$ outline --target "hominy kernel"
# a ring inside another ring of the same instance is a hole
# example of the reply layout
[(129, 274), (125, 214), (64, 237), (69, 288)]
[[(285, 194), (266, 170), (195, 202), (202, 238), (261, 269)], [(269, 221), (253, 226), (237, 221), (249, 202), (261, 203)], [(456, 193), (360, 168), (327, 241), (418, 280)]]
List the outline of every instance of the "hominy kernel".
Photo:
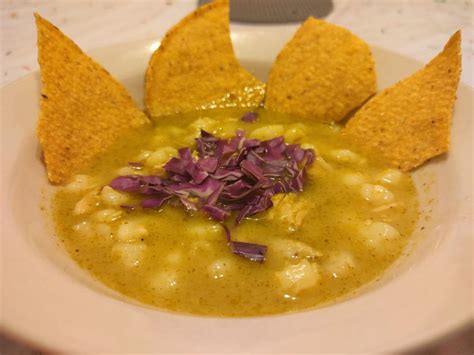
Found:
[(148, 232), (146, 228), (140, 224), (136, 222), (132, 221), (127, 221), (121, 223), (118, 228), (117, 233), (117, 238), (119, 241), (126, 242), (136, 241), (148, 234)]
[(83, 221), (73, 226), (73, 230), (80, 236), (84, 237), (88, 237), (91, 236), (93, 231), (91, 223), (87, 221)]
[(93, 188), (98, 185), (97, 184), (95, 180), (95, 179), (87, 175), (75, 175), (72, 179), (66, 186), (65, 188), (69, 191), (74, 192), (78, 192), (86, 190)]
[(104, 186), (101, 191), (100, 195), (102, 200), (106, 205), (111, 206), (121, 206), (119, 205), (124, 204), (128, 201), (128, 197), (124, 194), (114, 190), (114, 189), (109, 186)]
[(104, 223), (109, 223), (114, 221), (122, 217), (123, 213), (121, 210), (111, 209), (105, 209), (103, 210), (97, 211), (93, 216), (94, 220)]
[(400, 237), (400, 232), (388, 223), (381, 222), (368, 220), (365, 224), (361, 227), (360, 232), (361, 235), (367, 243), (372, 245), (379, 246), (383, 241), (392, 240)]
[(145, 251), (147, 247), (144, 243), (138, 242), (134, 243), (116, 243), (112, 248), (112, 253), (120, 258), (120, 259), (125, 266), (130, 268), (138, 266), (141, 262), (144, 256)]
[(220, 260), (216, 260), (209, 265), (208, 269), (208, 273), (211, 278), (215, 279), (219, 279), (225, 277), (228, 273), (229, 271), (232, 267), (232, 263), (230, 260), (224, 259), (218, 259)]
[(380, 174), (378, 176), (377, 180), (382, 183), (393, 185), (393, 184), (397, 184), (399, 183), (402, 176), (402, 174), (399, 170), (393, 169), (388, 169), (386, 170)]
[(251, 132), (250, 134), (250, 138), (258, 139), (262, 140), (266, 140), (279, 136), (283, 135), (284, 131), (284, 129), (283, 125), (267, 125), (269, 126), (264, 126), (256, 129)]
[(381, 185), (363, 184), (361, 188), (361, 194), (364, 199), (372, 203), (378, 204), (382, 204), (389, 203), (394, 201), (394, 195), (387, 189)]
[(293, 264), (289, 265), (284, 269), (282, 271), (276, 272), (276, 276), (279, 282), (282, 289), (295, 295), (306, 289), (310, 288), (316, 285), (319, 281), (321, 277), (319, 273), (317, 265), (306, 260), (302, 260), (297, 264)]

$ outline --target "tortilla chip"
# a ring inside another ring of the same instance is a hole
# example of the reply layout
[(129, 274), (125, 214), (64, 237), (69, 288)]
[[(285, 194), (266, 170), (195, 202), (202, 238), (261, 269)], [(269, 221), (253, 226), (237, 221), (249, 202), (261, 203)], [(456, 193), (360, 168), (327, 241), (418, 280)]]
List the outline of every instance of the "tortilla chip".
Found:
[(442, 51), (423, 68), (414, 74), (382, 92), (373, 98), (356, 113), (343, 130), (343, 135), (373, 156), (378, 157), (395, 168), (408, 171), (420, 165), (427, 160), (448, 151), (450, 140), (450, 131), (453, 107), (456, 97), (456, 93), (461, 71), (461, 58), (460, 47), (461, 35), (458, 30), (450, 39)]
[(160, 46), (154, 53), (149, 63), (146, 78), (146, 86), (145, 105), (150, 116), (155, 117), (200, 109), (219, 107), (254, 107), (260, 105), (264, 96), (264, 84), (258, 80), (241, 67), (234, 54), (229, 31), (229, 5), (227, 0), (220, 0), (201, 7), (186, 17), (169, 31), (163, 39)]
[(39, 119), (37, 133), (43, 149), (49, 180), (54, 183), (63, 183), (89, 165), (94, 157), (105, 150), (130, 130), (149, 122), (145, 114), (141, 112), (123, 86), (118, 82), (104, 69), (81, 51), (81, 49), (57, 28), (39, 15), (35, 14), (38, 33), (38, 60), (40, 65), (42, 86)]
[(339, 121), (354, 109), (358, 107), (374, 94), (376, 89), (376, 77), (373, 59), (368, 45), (349, 31), (343, 28), (315, 18), (309, 17), (299, 29), (278, 56), (269, 74), (265, 107), (270, 110), (291, 114), (307, 119), (323, 122)]

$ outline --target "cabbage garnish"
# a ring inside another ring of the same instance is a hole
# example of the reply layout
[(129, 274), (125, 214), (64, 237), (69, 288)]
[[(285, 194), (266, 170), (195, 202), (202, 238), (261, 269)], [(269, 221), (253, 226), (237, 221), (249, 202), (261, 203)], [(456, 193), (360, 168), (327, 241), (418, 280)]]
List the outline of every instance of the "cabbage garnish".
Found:
[[(201, 129), (201, 135), (196, 140), (197, 159), (193, 157), (189, 147), (178, 149), (179, 156), (171, 158), (164, 166), (166, 174), (162, 176), (152, 176), (130, 175), (117, 177), (109, 185), (116, 190), (141, 195), (143, 199), (140, 204), (142, 208), (159, 208), (167, 201), (176, 201), (188, 211), (201, 210), (212, 219), (222, 223), (231, 215), (235, 214), (235, 225), (239, 224), (246, 218), (271, 208), (273, 204), (271, 199), (273, 195), (279, 193), (302, 192), (306, 177), (306, 168), (315, 161), (315, 152), (311, 149), (304, 149), (296, 144), (286, 144), (282, 136), (264, 141), (246, 138), (243, 130), (237, 130), (235, 136), (229, 139), (220, 139)], [(264, 261), (267, 247), (251, 243), (235, 242), (231, 240), (229, 229), (224, 225), (228, 241), (234, 253), (254, 261)]]
[(241, 116), (241, 121), (246, 122), (251, 122), (255, 121), (258, 117), (258, 113), (254, 112), (248, 112)]
[(230, 246), (233, 253), (246, 258), (252, 261), (263, 262), (265, 259), (266, 252), (267, 250), (267, 246), (253, 243), (240, 242), (236, 241), (232, 241), (231, 236), (230, 230), (227, 226), (223, 224), (223, 226), (226, 236), (226, 238)]

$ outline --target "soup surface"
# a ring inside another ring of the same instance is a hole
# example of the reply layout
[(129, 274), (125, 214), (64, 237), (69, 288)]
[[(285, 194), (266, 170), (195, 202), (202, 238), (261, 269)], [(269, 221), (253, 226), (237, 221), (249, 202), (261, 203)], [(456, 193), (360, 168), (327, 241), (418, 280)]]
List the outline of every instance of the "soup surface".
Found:
[[(57, 192), (54, 198), (54, 216), (58, 234), (73, 259), (103, 283), (125, 295), (153, 306), (174, 311), (215, 316), (251, 316), (296, 311), (332, 302), (354, 293), (361, 286), (376, 279), (399, 257), (409, 240), (418, 216), (416, 192), (410, 176), (365, 158), (340, 138), (338, 125), (299, 122), (296, 118), (261, 110), (256, 121), (249, 123), (240, 121), (242, 110), (218, 109), (168, 117), (153, 126), (134, 133), (97, 160), (91, 169), (78, 176), (68, 185)], [(276, 194), (272, 199), (274, 206), (245, 220), (237, 227), (229, 217), (233, 240), (269, 246), (264, 263), (254, 262), (232, 253), (226, 240), (223, 227), (200, 212), (190, 213), (177, 206), (166, 204), (157, 209), (126, 209), (122, 205), (136, 205), (139, 200), (135, 194), (116, 191), (107, 185), (118, 175), (163, 175), (163, 166), (182, 147), (194, 147), (201, 128), (221, 138), (231, 138), (237, 129), (245, 130), (247, 137), (264, 140), (283, 135), (286, 143), (296, 143), (315, 150), (317, 159), (308, 169), (303, 193)], [(144, 166), (130, 167), (127, 162), (142, 162)]]

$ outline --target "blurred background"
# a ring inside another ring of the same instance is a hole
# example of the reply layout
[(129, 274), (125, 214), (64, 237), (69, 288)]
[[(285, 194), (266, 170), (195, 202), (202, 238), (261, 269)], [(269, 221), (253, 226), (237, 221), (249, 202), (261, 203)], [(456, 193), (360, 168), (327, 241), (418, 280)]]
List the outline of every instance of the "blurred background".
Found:
[[(310, 15), (321, 18), (348, 28), (368, 42), (426, 62), (441, 50), (442, 46), (455, 30), (462, 29), (463, 72), (461, 80), (472, 86), (474, 82), (472, 67), (474, 55), (474, 28), (473, 13), (474, 4), (472, 0), (231, 0), (231, 28), (255, 26), (285, 26), (296, 29), (300, 22)], [(0, 0), (0, 87), (39, 69), (36, 60), (36, 35), (33, 12), (37, 12), (58, 26), (86, 52), (91, 49), (129, 41), (158, 38), (170, 27), (206, 0)], [(472, 329), (463, 329), (421, 349), (414, 350), (413, 354), (467, 354), (473, 352)], [(0, 354), (38, 354), (38, 352), (0, 336)]]
[[(461, 80), (473, 86), (472, 60), (474, 56), (473, 0), (232, 0), (231, 7), (232, 26), (287, 26), (296, 28), (298, 22), (310, 15), (324, 18), (336, 24), (345, 26), (371, 44), (384, 47), (426, 62), (437, 53), (453, 32), (462, 29), (463, 72)], [(36, 38), (33, 16), (34, 10), (57, 25), (86, 51), (93, 48), (112, 45), (116, 43), (160, 37), (169, 27), (205, 0), (13, 0), (0, 0), (0, 70), (0, 85), (4, 85), (37, 69), (35, 44)]]

